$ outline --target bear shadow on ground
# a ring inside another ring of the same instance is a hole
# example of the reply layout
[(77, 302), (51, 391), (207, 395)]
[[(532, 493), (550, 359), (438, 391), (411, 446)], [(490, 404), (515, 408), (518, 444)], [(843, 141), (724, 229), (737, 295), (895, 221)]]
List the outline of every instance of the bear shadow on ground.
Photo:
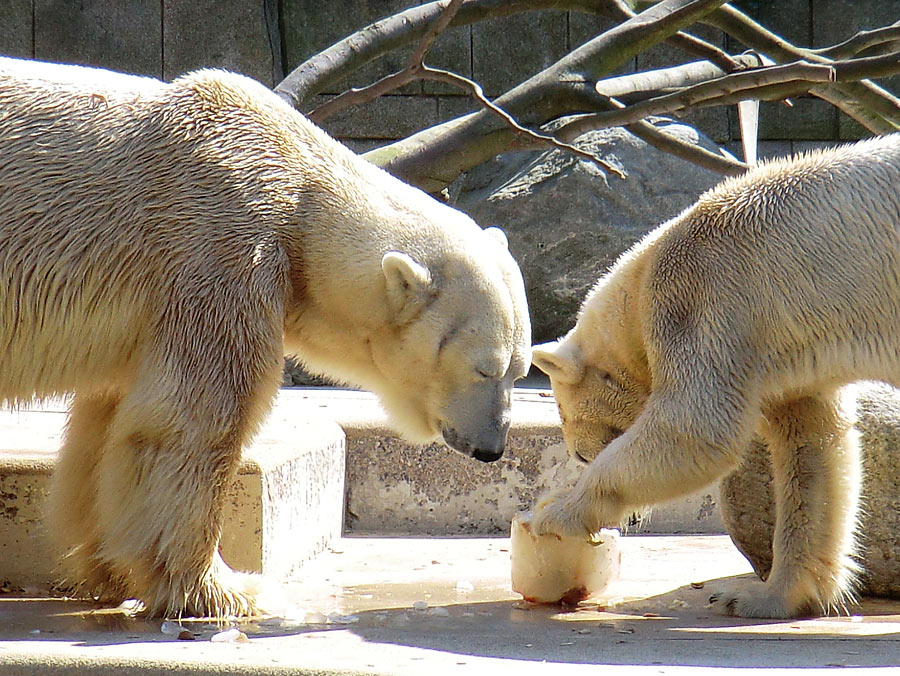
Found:
[[(458, 602), (421, 609), (391, 607), (374, 608), (347, 615), (342, 623), (300, 624), (276, 618), (236, 625), (261, 648), (268, 640), (349, 631), (369, 643), (428, 650), (464, 656), (575, 664), (718, 667), (784, 667), (891, 666), (895, 663), (885, 657), (900, 652), (900, 601), (868, 599), (850, 609), (852, 615), (796, 620), (756, 620), (718, 616), (708, 606), (708, 596), (731, 582), (753, 579), (753, 575), (742, 575), (681, 587), (664, 594), (605, 606), (592, 601), (568, 608), (527, 604), (519, 601)], [(0, 596), (0, 617), (5, 625), (2, 640), (65, 641), (85, 648), (178, 641), (177, 637), (160, 632), (161, 621), (130, 617), (121, 611), (63, 599), (30, 599)], [(222, 628), (207, 620), (183, 620), (183, 627), (194, 634), (196, 646), (207, 641)]]
[(900, 650), (900, 601), (868, 599), (851, 609), (852, 615), (793, 620), (760, 620), (719, 616), (708, 607), (708, 596), (732, 581), (755, 579), (751, 574), (707, 581), (700, 589), (692, 584), (660, 595), (607, 607), (588, 602), (569, 609), (507, 601), (439, 606), (447, 611), (438, 615), (407, 609), (373, 610), (359, 613), (359, 621), (345, 628), (367, 641), (472, 656), (575, 664), (722, 667), (772, 667), (891, 666), (896, 662), (885, 657)]

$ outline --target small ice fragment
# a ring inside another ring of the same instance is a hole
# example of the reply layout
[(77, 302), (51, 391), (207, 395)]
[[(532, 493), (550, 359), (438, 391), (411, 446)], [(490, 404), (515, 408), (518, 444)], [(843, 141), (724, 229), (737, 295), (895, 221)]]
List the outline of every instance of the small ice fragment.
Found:
[(675, 598), (666, 606), (670, 610), (681, 608), (688, 608), (688, 603), (682, 599)]
[(329, 622), (336, 624), (351, 624), (359, 622), (359, 616), (352, 614), (345, 615), (337, 613), (331, 613), (327, 618)]
[(29, 632), (31, 634), (40, 634), (42, 630), (38, 629), (34, 629)]
[(176, 636), (184, 629), (181, 625), (176, 622), (166, 620), (161, 623), (160, 630), (163, 634)]
[(309, 612), (305, 614), (303, 621), (306, 624), (325, 624), (328, 622), (328, 618), (322, 613), (318, 612)]
[(859, 623), (864, 621), (864, 620), (863, 616), (857, 615), (852, 615), (849, 620), (853, 623)]
[(135, 614), (141, 611), (143, 607), (143, 603), (137, 599), (125, 599), (118, 607), (118, 609), (126, 613), (131, 614)]
[(462, 592), (464, 593), (474, 591), (474, 585), (470, 581), (466, 580), (461, 580), (456, 583), (455, 588), (457, 592)]
[(447, 608), (441, 607), (432, 607), (427, 610), (427, 614), (432, 616), (436, 616), (445, 617), (449, 616), (450, 614)]
[(413, 609), (419, 611), (425, 611), (428, 607), (427, 601), (421, 600), (416, 600), (412, 605)]
[(249, 640), (246, 634), (245, 634), (235, 627), (214, 634), (210, 639), (211, 642), (233, 643), (244, 642), (248, 642)]
[(584, 635), (591, 634), (591, 630), (589, 629), (581, 629), (577, 630), (577, 633), (580, 634)]

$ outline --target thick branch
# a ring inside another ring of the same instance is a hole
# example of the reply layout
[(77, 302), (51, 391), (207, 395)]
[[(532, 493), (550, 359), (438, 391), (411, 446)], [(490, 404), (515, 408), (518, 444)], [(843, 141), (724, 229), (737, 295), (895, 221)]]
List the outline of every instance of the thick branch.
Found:
[[(602, 96), (614, 98), (626, 104), (651, 98), (721, 77), (729, 72), (708, 61), (698, 61), (671, 67), (635, 73), (600, 80), (595, 87)], [(750, 53), (731, 57), (736, 70), (759, 67), (763, 64), (757, 55)]]
[(865, 79), (890, 76), (900, 72), (900, 52), (894, 52), (880, 56), (866, 57), (833, 62), (832, 67), (834, 68), (837, 82), (848, 82)]
[(565, 136), (571, 138), (601, 126), (620, 126), (633, 123), (652, 115), (659, 115), (677, 112), (690, 107), (701, 107), (705, 105), (720, 105), (724, 97), (730, 97), (728, 101), (760, 97), (755, 90), (774, 85), (802, 82), (805, 90), (814, 82), (829, 82), (834, 80), (834, 70), (828, 65), (798, 62), (792, 64), (741, 71), (694, 85), (671, 93), (642, 101), (622, 109), (582, 116), (564, 127)]

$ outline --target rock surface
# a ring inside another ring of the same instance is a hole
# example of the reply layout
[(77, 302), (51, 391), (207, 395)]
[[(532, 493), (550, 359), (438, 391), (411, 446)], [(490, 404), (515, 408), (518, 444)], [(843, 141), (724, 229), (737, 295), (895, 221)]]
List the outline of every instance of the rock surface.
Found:
[[(864, 570), (859, 591), (864, 595), (900, 598), (900, 463), (896, 462), (900, 454), (900, 391), (878, 383), (866, 383), (859, 386), (857, 427), (860, 431), (864, 471), (860, 520), (861, 561)], [(727, 529), (737, 547), (749, 560), (757, 574), (764, 578), (768, 575), (772, 562), (772, 545), (775, 517), (769, 456), (765, 444), (755, 443), (748, 452), (741, 467), (722, 481), (720, 491), (722, 514)]]
[[(624, 251), (656, 225), (679, 213), (701, 194), (721, 180), (721, 176), (653, 148), (623, 129), (594, 130), (579, 139), (578, 145), (628, 173), (626, 180), (605, 176), (594, 163), (559, 150), (520, 152), (501, 156), (469, 172), (455, 205), (475, 218), (483, 226), (498, 225), (507, 232), (512, 253), (522, 268), (531, 310), (534, 342), (556, 339), (573, 327), (581, 303), (594, 283)], [(718, 150), (714, 143), (688, 125), (659, 120), (656, 124), (667, 132), (712, 151)]]

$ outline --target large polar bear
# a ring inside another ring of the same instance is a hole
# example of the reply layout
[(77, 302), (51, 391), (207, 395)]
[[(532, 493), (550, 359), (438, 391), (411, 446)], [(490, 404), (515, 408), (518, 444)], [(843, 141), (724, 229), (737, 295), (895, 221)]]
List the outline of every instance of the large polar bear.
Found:
[(550, 375), (561, 415), (564, 435), (572, 452), (589, 463), (573, 490), (548, 496), (537, 509), (534, 526), (539, 532), (579, 533), (618, 523), (634, 509), (699, 489), (735, 468), (756, 431), (768, 442), (772, 457), (777, 512), (772, 569), (767, 581), (725, 591), (712, 599), (720, 611), (747, 617), (789, 617), (841, 607), (852, 590), (860, 464), (848, 383), (869, 378), (900, 386), (900, 135), (890, 135), (826, 151), (768, 163), (712, 189), (678, 217), (660, 226), (623, 256), (586, 298), (575, 328), (561, 340), (533, 348), (534, 363)]
[(51, 493), (54, 531), (68, 552), (74, 580), (104, 599), (140, 598), (150, 613), (238, 616), (255, 612), (254, 597), (217, 555), (223, 491), (236, 470), (242, 447), (266, 415), (281, 380), (283, 352), (297, 353), (312, 370), (374, 390), (405, 436), (420, 443), (438, 439), (481, 461), (499, 458), (506, 440), (513, 383), (530, 364), (530, 329), (522, 279), (499, 231), (483, 231), (471, 219), (377, 169), (328, 137), (266, 88), (237, 74), (203, 70), (167, 83), (98, 70), (0, 58), (0, 398), (11, 404), (73, 392), (69, 423)]

